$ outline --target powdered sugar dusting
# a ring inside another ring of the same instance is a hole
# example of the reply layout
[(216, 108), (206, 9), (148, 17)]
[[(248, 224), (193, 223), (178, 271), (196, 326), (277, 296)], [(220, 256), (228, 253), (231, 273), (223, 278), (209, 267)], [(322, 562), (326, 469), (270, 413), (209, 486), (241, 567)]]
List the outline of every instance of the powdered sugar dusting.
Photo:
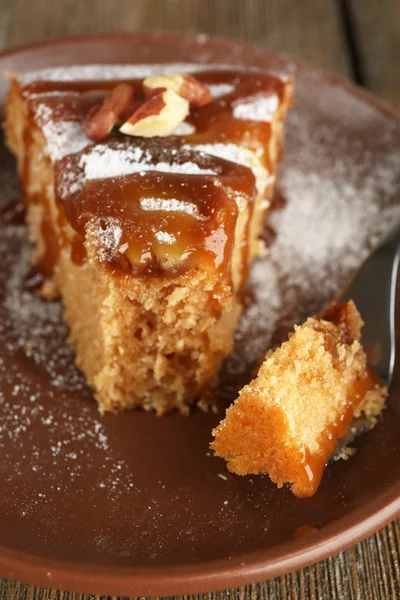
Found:
[(79, 166), (84, 169), (84, 176), (88, 179), (101, 179), (136, 172), (143, 168), (146, 162), (144, 152), (140, 147), (133, 146), (128, 148), (113, 149), (104, 144), (97, 144), (89, 154), (82, 155), (79, 162)]
[(252, 170), (256, 179), (256, 184), (258, 192), (263, 192), (271, 179), (269, 174), (257, 156), (256, 153), (248, 149), (232, 143), (222, 144), (224, 143), (217, 143), (215, 144), (198, 144), (192, 147), (193, 149), (237, 163), (246, 166)]
[(152, 198), (148, 197), (140, 199), (140, 205), (141, 209), (145, 211), (184, 212), (191, 215), (197, 217), (195, 218), (202, 219), (196, 204), (188, 202), (183, 202), (179, 200), (175, 199), (170, 199)]
[(155, 237), (159, 242), (167, 244), (172, 244), (176, 242), (176, 237), (172, 234), (165, 232), (160, 231), (155, 233)]
[[(45, 302), (28, 288), (31, 284), (29, 258), (31, 250), (24, 242), (27, 233), (24, 226), (9, 225), (1, 234), (0, 252), (3, 268), (9, 272), (5, 285), (5, 298), (0, 310), (0, 333), (6, 341), (0, 360), (0, 370), (2, 385), (0, 392), (0, 409), (2, 417), (0, 427), (0, 446), (2, 457), (0, 472), (4, 484), (11, 479), (16, 482), (33, 472), (39, 485), (34, 496), (26, 496), (24, 512), (27, 516), (48, 502), (49, 493), (57, 495), (65, 493), (70, 487), (78, 491), (88, 467), (83, 465), (82, 457), (89, 461), (89, 469), (97, 468), (94, 485), (118, 495), (126, 486), (134, 492), (135, 487), (125, 464), (113, 451), (100, 416), (94, 416), (90, 404), (84, 402), (89, 396), (85, 380), (73, 364), (74, 355), (72, 347), (66, 343), (67, 328), (62, 319), (62, 306), (56, 302)], [(18, 459), (14, 456), (12, 473), (7, 467), (7, 456), (10, 440), (13, 446), (23, 445), (23, 439), (31, 439), (29, 450), (18, 454)], [(22, 352), (32, 365), (31, 376), (27, 378), (18, 368), (18, 361), (12, 358)], [(71, 413), (71, 398), (80, 396), (77, 414)], [(40, 438), (33, 436), (38, 427), (43, 432)], [(42, 492), (40, 482), (44, 476), (47, 482)], [(19, 257), (15, 250), (16, 246), (22, 248)], [(44, 379), (34, 374), (46, 373)]]
[(279, 104), (279, 99), (276, 94), (272, 94), (269, 96), (265, 96), (247, 99), (243, 102), (235, 104), (233, 111), (234, 118), (239, 119), (249, 120), (263, 122), (271, 122), (273, 119)]
[(46, 138), (47, 144), (46, 150), (52, 161), (60, 160), (65, 156), (79, 152), (88, 146), (92, 144), (85, 134), (82, 124), (78, 122), (69, 121), (57, 122), (53, 122), (49, 121), (41, 128)]
[(227, 95), (235, 91), (235, 86), (231, 84), (223, 83), (225, 84), (210, 84), (206, 87), (208, 87), (213, 98), (218, 98)]
[[(11, 547), (30, 538), (39, 552), (48, 552), (57, 558), (81, 561), (93, 556), (104, 564), (125, 565), (220, 559), (228, 546), (233, 555), (262, 548), (282, 533), (280, 519), (283, 501), (296, 512), (297, 501), (286, 490), (275, 491), (267, 477), (235, 478), (226, 472), (221, 461), (207, 455), (210, 431), (224, 412), (219, 404), (219, 414), (196, 412), (188, 419), (173, 414), (162, 420), (141, 412), (100, 416), (82, 376), (73, 363), (73, 351), (66, 341), (68, 331), (61, 319), (62, 307), (57, 303), (46, 303), (34, 294), (27, 256), (25, 228), (14, 223), (5, 210), (0, 221), (0, 283), (0, 378), (0, 440), (2, 493), (0, 497), (0, 526), (3, 545)], [(335, 86), (320, 94), (305, 94), (301, 88), (314, 89), (312, 81), (304, 80), (298, 87), (298, 99), (289, 120), (284, 169), (281, 173), (281, 189), (287, 204), (271, 217), (278, 234), (268, 257), (254, 265), (247, 310), (238, 331), (236, 348), (228, 363), (228, 377), (222, 388), (231, 400), (237, 392), (239, 375), (244, 383), (252, 377), (249, 369), (268, 347), (308, 313), (316, 311), (335, 291), (386, 228), (398, 206), (400, 126), (383, 114), (354, 97), (354, 107), (340, 97)], [(0, 147), (0, 200), (19, 198), (13, 166)], [(346, 508), (355, 499), (346, 491), (346, 479), (337, 494)], [(316, 503), (315, 520), (322, 516)], [(119, 237), (110, 231), (111, 244)], [(180, 464), (180, 469), (170, 470), (170, 465)], [(208, 544), (216, 535), (218, 543)]]
[[(118, 221), (110, 217), (108, 218), (103, 218), (101, 225), (97, 223), (97, 224), (91, 226), (91, 230), (90, 232), (91, 236), (95, 235), (101, 243), (99, 243), (97, 251), (99, 260), (106, 263), (110, 255), (115, 256), (117, 252), (123, 253), (126, 248), (123, 248), (121, 243), (122, 237), (122, 229)], [(96, 231), (92, 228), (96, 228)]]
[(141, 172), (152, 171), (188, 174), (206, 174), (212, 175), (216, 173), (209, 169), (203, 169), (193, 162), (189, 161), (180, 163), (161, 161), (155, 163), (151, 153), (133, 145), (127, 148), (110, 148), (105, 145), (98, 145), (88, 154), (84, 154), (80, 159), (80, 165), (84, 170), (84, 174), (87, 179), (101, 179), (114, 177)]
[[(196, 63), (160, 63), (156, 64), (116, 64), (70, 65), (43, 69), (20, 74), (18, 77), (23, 85), (28, 85), (36, 81), (82, 81), (86, 80), (90, 81), (110, 80), (141, 79), (155, 75), (161, 75), (173, 73), (194, 73), (209, 70), (247, 70), (258, 71), (262, 70), (252, 67), (245, 67), (228, 65), (217, 63), (200, 64)], [(275, 75), (284, 77), (284, 75)]]
[[(231, 373), (247, 372), (273, 344), (284, 339), (295, 323), (301, 322), (306, 316), (317, 312), (333, 298), (389, 227), (400, 202), (400, 145), (395, 143), (400, 137), (400, 126), (395, 123), (386, 123), (375, 108), (357, 103), (350, 113), (358, 112), (357, 129), (347, 128), (347, 113), (343, 115), (346, 125), (330, 120), (316, 127), (312, 112), (290, 113), (287, 128), (288, 133), (285, 151), (285, 167), (281, 172), (279, 183), (280, 194), (286, 202), (284, 209), (271, 212), (270, 223), (278, 234), (267, 257), (254, 265), (249, 286), (255, 297), (247, 309), (237, 332), (237, 349), (227, 363)], [(370, 131), (377, 127), (377, 143), (372, 153)], [(368, 127), (366, 137), (359, 128), (363, 118)]]
[(57, 182), (58, 193), (62, 199), (82, 190), (86, 180), (104, 179), (135, 174), (143, 175), (150, 171), (162, 173), (171, 173), (187, 175), (217, 175), (213, 169), (200, 167), (194, 160), (173, 161), (178, 150), (173, 149), (162, 154), (171, 161), (163, 160), (156, 161), (151, 151), (134, 144), (121, 143), (111, 147), (104, 144), (97, 144), (76, 158), (72, 155), (68, 157), (63, 169), (59, 172)]
[[(75, 179), (69, 172), (61, 175), (62, 180), (58, 186), (58, 190), (62, 197), (78, 192), (84, 184), (85, 179), (101, 179), (120, 176), (148, 170), (190, 174), (214, 174), (208, 169), (202, 169), (193, 162), (175, 164), (167, 160), (155, 164), (150, 155), (137, 148), (132, 138), (130, 147), (123, 143), (121, 148), (110, 148), (105, 144), (96, 144), (92, 152), (83, 154), (80, 163), (81, 168)], [(60, 110), (60, 103), (54, 102), (54, 92), (43, 92), (43, 99), (34, 90), (31, 99), (35, 99), (33, 110), (34, 117), (38, 125), (42, 130), (47, 142), (46, 152), (53, 162), (78, 153), (93, 144), (86, 136), (83, 121), (85, 112), (74, 115), (73, 109), (66, 117)], [(87, 65), (43, 70), (21, 75), (20, 79), (23, 84), (44, 80), (66, 82), (74, 80), (99, 80), (141, 78), (154, 74), (221, 69), (238, 69), (227, 65), (197, 65), (186, 63), (162, 65)], [(245, 165), (252, 169), (256, 178), (258, 191), (262, 193), (269, 181), (267, 172), (255, 152), (232, 144), (204, 144), (198, 147), (203, 152)], [(276, 107), (279, 99), (273, 95), (269, 98), (251, 98), (234, 106), (233, 115), (239, 119), (268, 120)], [(210, 91), (215, 98), (231, 93), (235, 88), (235, 84), (211, 84)], [(192, 136), (196, 131), (193, 125), (184, 122), (175, 131), (176, 136)], [(46, 104), (47, 95), (52, 101)]]
[[(238, 537), (232, 526), (242, 506), (241, 490), (230, 487), (228, 476), (201, 473), (212, 485), (201, 486), (202, 505), (208, 506), (210, 493), (217, 506), (214, 524), (205, 529), (202, 524), (210, 522), (206, 510), (199, 515), (193, 504), (193, 486), (184, 478), (180, 477), (178, 486), (161, 475), (155, 462), (162, 461), (164, 453), (157, 453), (150, 462), (147, 476), (135, 474), (135, 461), (147, 460), (149, 442), (152, 447), (159, 426), (172, 422), (138, 412), (132, 414), (99, 416), (83, 378), (73, 363), (73, 350), (66, 342), (67, 328), (62, 320), (62, 306), (57, 302), (45, 302), (26, 286), (30, 271), (25, 226), (7, 225), (0, 238), (0, 253), (3, 268), (0, 277), (7, 273), (4, 304), (0, 304), (0, 333), (6, 344), (2, 346), (0, 361), (1, 388), (0, 393), (0, 448), (1, 452), (0, 473), (4, 493), (0, 497), (0, 523), (12, 517), (16, 530), (22, 526), (25, 535), (34, 537), (36, 542), (54, 546), (55, 556), (60, 539), (73, 547), (82, 536), (77, 530), (83, 527), (88, 531), (85, 550), (103, 555), (112, 555), (113, 560), (140, 554), (143, 550), (152, 560), (163, 557), (171, 546), (171, 538), (179, 544), (194, 544), (200, 538), (205, 544), (210, 535), (209, 528), (217, 525), (236, 545)], [(250, 487), (247, 502), (263, 521), (266, 536), (269, 522), (266, 501), (258, 502), (256, 492)], [(140, 440), (143, 419), (148, 418), (155, 427), (154, 436)], [(186, 434), (192, 425), (197, 426), (197, 420), (176, 416)], [(122, 454), (120, 439), (126, 437), (137, 454)], [(118, 229), (110, 223), (109, 239), (112, 246), (119, 243)], [(173, 241), (160, 232), (163, 244)], [(21, 371), (21, 362), (33, 366)], [(206, 439), (201, 451), (208, 446)], [(194, 430), (188, 437), (194, 438)]]
[(34, 113), (34, 117), (36, 122), (41, 129), (47, 143), (46, 147), (46, 151), (48, 155), (53, 162), (59, 160), (68, 155), (79, 152), (93, 143), (86, 135), (84, 130), (83, 123), (79, 121), (53, 121), (54, 116), (53, 112), (49, 106), (43, 103), (38, 104)]
[(66, 82), (79, 80), (81, 81), (88, 80), (99, 81), (97, 80), (132, 79), (141, 79), (153, 75), (161, 75), (171, 73), (182, 73), (192, 71), (204, 70), (206, 67), (189, 63), (172, 63), (167, 64), (141, 64), (136, 65), (128, 64), (101, 65), (97, 64), (89, 65), (77, 65), (43, 69), (22, 74), (18, 77), (24, 86), (36, 81), (62, 81)]

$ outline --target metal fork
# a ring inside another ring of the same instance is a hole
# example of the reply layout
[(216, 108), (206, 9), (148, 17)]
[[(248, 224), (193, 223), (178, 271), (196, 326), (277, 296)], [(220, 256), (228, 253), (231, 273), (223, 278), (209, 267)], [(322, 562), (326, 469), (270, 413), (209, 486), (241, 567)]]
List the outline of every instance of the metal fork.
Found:
[(369, 364), (384, 383), (389, 387), (393, 376), (395, 360), (395, 317), (396, 285), (400, 254), (400, 218), (381, 244), (366, 260), (359, 270), (341, 293), (337, 301), (344, 302), (352, 299), (355, 303), (365, 324), (362, 333), (362, 342), (367, 354)]
[[(365, 323), (362, 333), (362, 342), (367, 354), (369, 364), (389, 389), (393, 377), (395, 362), (395, 320), (396, 286), (400, 255), (400, 217), (382, 243), (366, 260), (338, 297), (336, 302), (345, 302), (352, 299), (355, 303)], [(368, 428), (368, 423), (365, 417), (361, 416), (352, 422), (346, 434), (338, 442), (329, 462), (336, 459), (340, 454), (343, 448), (353, 441), (357, 436)]]

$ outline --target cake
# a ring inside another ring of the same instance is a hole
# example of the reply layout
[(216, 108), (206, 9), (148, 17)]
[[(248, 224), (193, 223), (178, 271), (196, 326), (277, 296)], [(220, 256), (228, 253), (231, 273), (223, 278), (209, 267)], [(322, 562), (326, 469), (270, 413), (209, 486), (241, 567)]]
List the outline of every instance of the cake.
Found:
[(321, 317), (309, 318), (304, 324), (297, 327), (287, 341), (266, 356), (255, 379), (243, 388), (234, 404), (228, 408), (224, 419), (213, 432), (215, 438), (211, 446), (215, 453), (226, 460), (229, 471), (241, 475), (262, 473), (267, 475), (280, 487), (288, 483), (296, 496), (305, 497), (313, 495), (319, 486), (325, 465), (337, 448), (337, 443), (346, 433), (353, 419), (362, 415), (372, 429), (385, 401), (386, 389), (367, 366), (366, 355), (360, 341), (362, 322), (354, 303), (350, 301), (346, 304), (338, 304), (331, 307)]
[(175, 407), (185, 413), (196, 399), (205, 399), (217, 380), (221, 362), (231, 350), (235, 326), (242, 312), (242, 291), (252, 259), (260, 252), (259, 236), (268, 210), (281, 155), (284, 118), (291, 100), (293, 84), (290, 78), (262, 71), (226, 67), (167, 64), (66, 67), (10, 76), (10, 89), (5, 107), (5, 129), (8, 146), (15, 154), (22, 182), (29, 235), (34, 244), (33, 260), (46, 279), (41, 293), (50, 300), (61, 295), (77, 362), (93, 389), (101, 411), (141, 407), (161, 414)]

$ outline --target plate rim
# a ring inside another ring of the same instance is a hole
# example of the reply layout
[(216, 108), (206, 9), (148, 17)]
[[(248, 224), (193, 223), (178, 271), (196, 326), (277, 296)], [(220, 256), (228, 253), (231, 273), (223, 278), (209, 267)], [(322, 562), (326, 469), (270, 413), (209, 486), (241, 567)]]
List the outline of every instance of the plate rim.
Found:
[[(112, 568), (92, 563), (78, 565), (69, 561), (39, 557), (23, 552), (5, 549), (0, 545), (0, 567), (7, 577), (28, 583), (78, 593), (120, 596), (159, 596), (182, 595), (215, 592), (278, 577), (316, 563), (340, 552), (352, 546), (381, 529), (400, 514), (400, 485), (374, 497), (372, 504), (381, 504), (383, 498), (384, 505), (365, 517), (362, 508), (349, 512), (340, 521), (346, 527), (338, 532), (334, 521), (323, 528), (324, 536), (320, 536), (319, 532), (280, 544), (275, 547), (233, 557), (227, 567), (227, 559), (151, 567), (116, 566)], [(283, 558), (274, 559), (274, 548), (280, 548)]]
[[(319, 532), (265, 549), (239, 555), (232, 558), (151, 567), (119, 566), (107, 567), (91, 562), (80, 564), (65, 560), (49, 558), (11, 549), (0, 545), (0, 572), (3, 576), (43, 586), (56, 587), (65, 591), (94, 594), (155, 596), (187, 594), (216, 591), (273, 578), (304, 567), (338, 553), (373, 534), (400, 515), (400, 480), (393, 486), (382, 490), (365, 505), (349, 512), (341, 518), (328, 524)], [(400, 122), (400, 112), (368, 90), (364, 89), (336, 74), (301, 59), (224, 37), (207, 35), (203, 47), (210, 41), (229, 48), (234, 44), (250, 51), (258, 50), (262, 54), (300, 65), (348, 91), (394, 120)], [(14, 56), (56, 46), (105, 41), (111, 42), (122, 38), (135, 39), (163, 38), (167, 40), (196, 41), (196, 35), (177, 32), (155, 30), (151, 31), (117, 32), (70, 36), (24, 44), (0, 51), (0, 62)], [(338, 531), (337, 522), (341, 524)]]

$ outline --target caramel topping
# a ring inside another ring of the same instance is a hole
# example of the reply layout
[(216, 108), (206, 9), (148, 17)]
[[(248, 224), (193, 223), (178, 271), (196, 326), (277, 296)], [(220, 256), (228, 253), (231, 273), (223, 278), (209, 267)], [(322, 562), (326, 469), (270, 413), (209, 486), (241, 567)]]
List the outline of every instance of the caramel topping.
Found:
[[(194, 175), (184, 176), (168, 173), (162, 174), (162, 186), (152, 172), (142, 176), (138, 174), (121, 177), (116, 185), (114, 180), (92, 180), (87, 183), (82, 193), (71, 197), (64, 203), (68, 222), (84, 237), (87, 224), (91, 222), (97, 226), (97, 235), (110, 236), (111, 242), (101, 258), (112, 267), (136, 274), (160, 275), (166, 271), (174, 275), (198, 264), (207, 269), (225, 272), (228, 268), (237, 215), (237, 205), (220, 187), (216, 186), (213, 179)], [(117, 239), (117, 247), (113, 244)]]
[[(92, 239), (99, 241), (98, 256), (102, 263), (126, 273), (160, 275), (165, 272), (175, 275), (199, 264), (205, 269), (228, 275), (238, 209), (237, 197), (244, 197), (250, 204), (255, 192), (254, 176), (249, 169), (215, 157), (205, 155), (200, 156), (182, 147), (178, 150), (173, 141), (157, 140), (151, 144), (143, 140), (135, 145), (135, 152), (146, 158), (146, 151), (150, 151), (151, 162), (139, 163), (137, 172), (122, 176), (103, 179), (95, 178), (86, 180), (81, 191), (69, 195), (59, 200), (60, 208), (64, 211), (67, 221), (82, 238), (90, 227)], [(91, 155), (90, 150), (85, 154), (65, 159), (78, 180), (86, 156), (90, 161)], [(169, 168), (163, 163), (173, 150), (175, 162), (173, 170), (156, 171)], [(108, 147), (110, 161), (114, 148), (119, 157), (122, 150), (119, 142), (115, 140)], [(127, 156), (130, 157), (129, 142), (126, 142)], [(62, 161), (57, 168), (63, 171), (65, 166)]]
[(294, 539), (295, 538), (302, 538), (312, 534), (318, 533), (318, 528), (308, 525), (303, 525), (298, 527), (297, 527), (293, 534)]
[[(57, 149), (51, 158), (55, 164), (57, 201), (66, 221), (76, 232), (76, 238), (65, 234), (57, 244), (55, 232), (44, 232), (49, 247), (45, 258), (46, 272), (52, 269), (61, 246), (70, 245), (72, 259), (79, 264), (86, 259), (84, 241), (89, 230), (99, 260), (115, 272), (159, 275), (168, 273), (174, 275), (196, 266), (230, 277), (230, 258), (240, 201), (251, 211), (256, 192), (254, 176), (250, 168), (196, 150), (195, 146), (232, 143), (253, 150), (257, 149), (260, 162), (269, 170), (268, 147), (271, 134), (271, 121), (284, 93), (285, 82), (279, 78), (260, 72), (214, 70), (196, 73), (196, 80), (188, 76), (182, 93), (190, 98), (191, 112), (185, 123), (189, 133), (145, 140), (124, 135), (114, 128), (101, 146), (104, 152), (115, 150), (114, 161), (118, 163), (118, 152), (134, 152), (139, 147), (147, 160), (132, 160), (125, 172), (109, 175), (112, 161), (106, 162), (106, 174), (98, 168), (95, 174), (87, 172), (84, 162), (100, 153), (98, 146), (85, 137), (83, 124), (87, 115), (96, 116), (100, 106), (107, 109), (108, 120), (104, 129), (106, 134), (122, 113), (127, 102), (140, 103), (144, 101), (143, 80), (117, 81), (39, 81), (25, 86), (22, 90), (37, 124), (45, 131), (53, 128), (56, 132), (50, 140)], [(63, 141), (64, 126), (72, 123), (81, 128), (80, 138), (67, 143)], [(126, 91), (127, 100), (116, 105), (114, 89)], [(217, 86), (228, 89), (222, 95), (209, 96)], [(204, 95), (193, 101), (196, 81)], [(244, 243), (242, 250), (244, 256), (243, 265), (247, 264), (247, 248)], [(181, 167), (186, 163), (190, 165), (188, 169)]]
[(346, 303), (335, 303), (328, 307), (323, 313), (322, 318), (331, 322), (339, 327), (341, 331), (343, 342), (349, 345), (353, 343), (354, 340), (360, 340), (361, 330), (363, 323), (359, 314), (354, 308), (354, 304), (351, 302)]
[[(239, 144), (243, 144), (252, 149), (261, 147), (265, 149), (260, 157), (266, 169), (270, 171), (271, 167), (269, 160), (268, 148), (271, 135), (271, 123), (274, 112), (282, 98), (284, 87), (283, 82), (264, 74), (258, 73), (238, 73), (234, 79), (235, 87), (233, 91), (228, 94), (216, 99), (210, 104), (198, 111), (192, 111), (187, 120), (195, 127), (196, 132), (191, 138), (191, 143), (229, 142)], [(213, 83), (218, 84), (229, 84), (232, 80), (228, 73), (213, 72), (215, 73), (198, 73), (198, 79), (207, 81), (207, 84)]]
[[(268, 157), (268, 146), (271, 135), (271, 124), (276, 109), (283, 97), (286, 83), (283, 79), (261, 71), (217, 70), (196, 72), (196, 79), (211, 89), (226, 86), (228, 91), (220, 96), (213, 97), (212, 102), (197, 108), (193, 106), (187, 122), (195, 127), (195, 133), (185, 136), (186, 141), (191, 144), (222, 143), (241, 143), (250, 148), (255, 148), (259, 142), (265, 150), (261, 158), (268, 170), (270, 167)], [(92, 106), (96, 105), (119, 84), (129, 84), (133, 90), (134, 99), (138, 102), (143, 101), (143, 81), (138, 79), (126, 81), (113, 80), (99, 81), (40, 81), (24, 86), (23, 92), (33, 107), (44, 102), (59, 119), (72, 118), (83, 121)]]
[(305, 449), (301, 461), (304, 470), (302, 487), (304, 492), (297, 494), (300, 497), (308, 497), (313, 495), (317, 490), (320, 484), (323, 474), (324, 468), (329, 458), (334, 451), (338, 440), (344, 436), (351, 422), (358, 407), (364, 399), (368, 391), (382, 385), (378, 377), (367, 367), (365, 372), (365, 376), (356, 380), (349, 389), (346, 403), (341, 413), (335, 422), (331, 423), (326, 429), (321, 436), (319, 444), (319, 454), (312, 454)]
[[(347, 398), (341, 412), (335, 421), (329, 424), (321, 436), (319, 442), (319, 452), (313, 455), (305, 449), (301, 460), (303, 470), (303, 493), (298, 493), (299, 497), (305, 497), (312, 496), (317, 490), (323, 475), (324, 468), (329, 458), (335, 450), (338, 441), (345, 435), (357, 409), (364, 399), (368, 391), (382, 386), (382, 382), (370, 368), (366, 366), (363, 374), (353, 381), (347, 392)], [(354, 304), (351, 300), (350, 302), (333, 304), (326, 309), (321, 318), (331, 322), (338, 328), (341, 343), (351, 345), (355, 340), (360, 340), (362, 320)], [(337, 353), (336, 346), (330, 351), (334, 358)]]

